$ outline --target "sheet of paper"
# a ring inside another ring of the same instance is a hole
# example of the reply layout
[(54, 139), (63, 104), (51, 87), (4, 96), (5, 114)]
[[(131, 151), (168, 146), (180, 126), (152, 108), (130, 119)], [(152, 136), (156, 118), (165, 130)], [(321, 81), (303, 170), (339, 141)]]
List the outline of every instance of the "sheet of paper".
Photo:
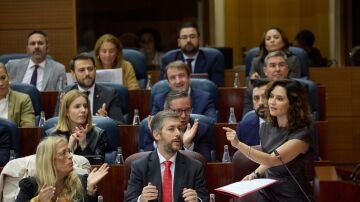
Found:
[(277, 182), (277, 180), (264, 178), (258, 178), (260, 179), (256, 179), (245, 181), (241, 181), (230, 184), (219, 188), (215, 189), (217, 191), (222, 192), (229, 195), (229, 194), (237, 197), (241, 197), (254, 192), (260, 189), (271, 185), (276, 182)]
[[(96, 82), (111, 82), (123, 85), (123, 76), (122, 68), (117, 68), (115, 69), (104, 69), (96, 70)], [(75, 81), (71, 73), (66, 73), (67, 81), (67, 85), (71, 85), (75, 83)]]

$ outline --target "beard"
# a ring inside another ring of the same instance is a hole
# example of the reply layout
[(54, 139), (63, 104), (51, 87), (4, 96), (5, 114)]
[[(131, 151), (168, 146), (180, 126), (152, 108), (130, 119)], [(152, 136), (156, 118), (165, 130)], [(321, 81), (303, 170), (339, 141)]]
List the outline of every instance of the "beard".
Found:
[(266, 106), (265, 105), (262, 105), (258, 106), (255, 110), (255, 111), (258, 117), (265, 119), (263, 118), (265, 118), (266, 110)]
[[(95, 82), (95, 78), (90, 77), (86, 77), (86, 78), (82, 80), (78, 79), (76, 76), (75, 74), (75, 77), (78, 85), (82, 87), (83, 88), (90, 88)], [(91, 85), (87, 85), (83, 80), (84, 80), (87, 79), (92, 79), (91, 83), (89, 84)]]
[(187, 43), (185, 46), (181, 47), (182, 52), (185, 54), (190, 54), (192, 55), (197, 53), (199, 49), (199, 46), (195, 46), (195, 45), (191, 43)]

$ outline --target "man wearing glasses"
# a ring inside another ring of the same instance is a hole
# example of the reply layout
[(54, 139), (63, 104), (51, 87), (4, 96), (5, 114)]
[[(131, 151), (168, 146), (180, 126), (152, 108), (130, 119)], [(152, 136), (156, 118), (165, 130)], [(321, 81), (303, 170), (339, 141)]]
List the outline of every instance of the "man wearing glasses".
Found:
[[(168, 64), (165, 71), (166, 75), (165, 76), (167, 79), (171, 90), (180, 90), (186, 92), (190, 97), (192, 105), (192, 113), (199, 114), (207, 116), (211, 118), (215, 121), (217, 121), (217, 117), (214, 98), (211, 94), (203, 90), (190, 88), (190, 71), (187, 65), (181, 60), (177, 60)], [(161, 93), (154, 96), (154, 98), (152, 101), (152, 107), (151, 114), (154, 115), (158, 112), (163, 110), (166, 97), (169, 92)]]
[(181, 26), (179, 30), (178, 41), (178, 45), (179, 49), (173, 51), (169, 54), (167, 54), (163, 57), (160, 77), (162, 80), (165, 76), (165, 68), (169, 63), (173, 61), (180, 60), (184, 61), (189, 67), (192, 73), (204, 73), (208, 74), (208, 78), (212, 81), (218, 86), (224, 86), (224, 58), (221, 53), (217, 54), (210, 54), (203, 50), (204, 49), (199, 48), (200, 44), (200, 33), (198, 28), (196, 24), (191, 22), (186, 22)]
[[(190, 116), (192, 107), (190, 98), (185, 91), (174, 90), (169, 92), (166, 98), (164, 106), (164, 110), (170, 110), (178, 113), (180, 119), (181, 125), (180, 129), (182, 133), (181, 137), (183, 149), (187, 151), (195, 151), (203, 155), (209, 161), (211, 161), (211, 156), (210, 151), (214, 149), (214, 140), (212, 139), (213, 135), (209, 135), (210, 132), (212, 132), (211, 128), (208, 124), (200, 122), (196, 119), (192, 119)], [(149, 128), (144, 133), (144, 151), (150, 151), (154, 150), (157, 146), (155, 142), (151, 132)]]

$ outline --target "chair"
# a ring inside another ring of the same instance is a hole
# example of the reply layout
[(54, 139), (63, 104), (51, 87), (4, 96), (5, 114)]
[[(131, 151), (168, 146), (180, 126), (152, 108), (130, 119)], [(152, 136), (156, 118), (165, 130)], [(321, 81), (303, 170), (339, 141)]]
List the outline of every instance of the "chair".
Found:
[(124, 59), (130, 62), (133, 66), (140, 88), (145, 88), (147, 79), (147, 74), (146, 59), (145, 55), (141, 52), (137, 50), (131, 49), (123, 49), (123, 55)]
[[(309, 59), (307, 53), (302, 49), (298, 47), (290, 46), (289, 49), (293, 54), (297, 56), (300, 61), (301, 69), (301, 77), (304, 78), (308, 78), (309, 76)], [(258, 54), (259, 50), (259, 48), (257, 47), (251, 49), (246, 53), (245, 60), (246, 69), (245, 76), (247, 77), (251, 76), (248, 74), (250, 73), (251, 65), (253, 58)]]
[(131, 122), (130, 111), (129, 91), (127, 88), (119, 84), (114, 83), (110, 82), (96, 82), (99, 84), (116, 89), (117, 92), (119, 96), (121, 103), (121, 107), (123, 115), (124, 121), (124, 122), (129, 124)]
[(24, 53), (12, 53), (8, 54), (5, 54), (0, 56), (0, 62), (4, 64), (5, 64), (10, 60), (17, 59), (21, 59), (29, 56), (28, 54)]
[[(211, 148), (211, 159), (212, 161), (216, 160), (215, 140), (215, 130), (214, 123), (215, 123), (213, 119), (209, 117), (203, 115), (197, 114), (190, 114), (190, 118), (193, 119), (198, 119), (200, 123), (201, 122), (206, 124), (209, 125), (210, 129), (208, 134), (206, 134), (212, 138), (209, 139), (213, 140), (213, 148)], [(139, 150), (140, 152), (145, 150), (145, 141), (153, 141), (152, 135), (148, 126), (148, 119), (146, 118), (142, 120), (140, 124), (139, 137)], [(149, 138), (149, 135), (151, 135), (151, 140), (147, 139)]]
[[(190, 81), (190, 86), (191, 88), (200, 89), (208, 92), (212, 94), (214, 98), (215, 104), (216, 109), (218, 109), (218, 89), (216, 85), (211, 81), (207, 79), (191, 78)], [(154, 99), (155, 95), (159, 94), (160, 93), (164, 93), (170, 91), (170, 88), (167, 80), (160, 80), (159, 82), (155, 83), (151, 91), (151, 101)]]
[[(234, 155), (232, 160), (234, 172), (234, 181), (239, 181), (241, 180), (247, 175), (254, 171), (254, 170), (260, 165), (256, 163), (247, 158), (244, 154), (239, 151), (236, 151)], [(255, 146), (252, 146), (252, 149), (261, 150), (261, 146), (259, 145)]]
[(7, 128), (10, 133), (10, 137), (11, 145), (10, 149), (13, 149), (15, 152), (16, 157), (21, 156), (21, 144), (19, 131), (16, 123), (13, 122), (7, 119), (1, 118), (0, 119), (0, 125), (5, 126), (3, 127)]
[[(146, 152), (141, 152), (133, 154), (126, 158), (125, 162), (124, 163), (124, 172), (125, 176), (124, 181), (124, 189), (126, 190), (131, 171), (131, 165), (133, 161), (138, 159), (143, 158), (148, 155), (149, 155), (151, 151), (144, 151)], [(204, 169), (206, 167), (207, 161), (200, 153), (194, 152), (188, 152), (181, 150), (180, 151), (181, 153), (190, 158), (196, 159), (197, 160), (202, 163)]]
[[(105, 154), (105, 162), (110, 164), (114, 164), (116, 156), (117, 148), (118, 146), (119, 148), (119, 139), (120, 137), (118, 127), (116, 122), (110, 118), (106, 117), (97, 116), (93, 116), (93, 122), (97, 127), (101, 128), (106, 131), (107, 142), (107, 146)], [(55, 126), (58, 121), (58, 117), (54, 117), (45, 121), (45, 123), (43, 129), (43, 136), (46, 136), (46, 131), (51, 128)]]
[(319, 108), (318, 93), (317, 85), (312, 81), (311, 80), (296, 78), (294, 78), (294, 80), (299, 81), (303, 86), (307, 88), (308, 92), (308, 96), (310, 108), (312, 115), (312, 119), (315, 121), (319, 120), (318, 119)]
[(18, 91), (29, 95), (34, 109), (35, 115), (36, 125), (37, 125), (40, 118), (41, 108), (42, 110), (41, 103), (41, 95), (38, 89), (34, 86), (29, 84), (21, 83), (11, 83), (11, 85), (10, 85), (12, 90)]

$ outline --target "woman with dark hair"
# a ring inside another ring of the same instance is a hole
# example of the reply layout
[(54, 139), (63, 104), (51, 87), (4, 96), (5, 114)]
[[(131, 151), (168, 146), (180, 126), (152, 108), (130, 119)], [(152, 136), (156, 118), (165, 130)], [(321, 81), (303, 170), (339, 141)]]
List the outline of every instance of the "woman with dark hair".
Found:
[[(303, 201), (311, 199), (311, 187), (306, 176), (306, 166), (309, 155), (312, 151), (310, 130), (311, 124), (311, 116), (307, 98), (306, 90), (299, 82), (292, 80), (279, 80), (271, 83), (266, 92), (267, 104), (267, 115), (266, 122), (261, 125), (259, 133), (262, 151), (254, 150), (249, 146), (239, 141), (235, 131), (229, 128), (225, 127), (227, 138), (231, 143), (237, 149), (251, 160), (260, 164), (258, 168), (253, 172), (243, 178), (243, 180), (249, 180), (260, 177), (264, 177), (278, 180), (278, 182), (258, 192), (258, 201)], [(298, 182), (302, 189), (300, 189), (283, 164), (285, 164)]]
[(295, 55), (288, 50), (290, 45), (288, 40), (284, 32), (280, 28), (274, 27), (265, 31), (262, 38), (259, 48), (260, 49), (258, 55), (253, 60), (251, 66), (250, 75), (251, 79), (266, 78), (263, 70), (264, 66), (264, 60), (268, 53), (275, 51), (284, 51), (287, 55), (287, 62), (289, 69), (289, 73), (288, 78), (299, 78), (301, 75), (301, 68), (299, 59)]
[(145, 28), (141, 30), (137, 33), (139, 40), (140, 51), (141, 51), (145, 54), (147, 62), (147, 65), (161, 65), (161, 61), (163, 54), (163, 52), (161, 52), (160, 43), (160, 35), (156, 30), (149, 28)]

